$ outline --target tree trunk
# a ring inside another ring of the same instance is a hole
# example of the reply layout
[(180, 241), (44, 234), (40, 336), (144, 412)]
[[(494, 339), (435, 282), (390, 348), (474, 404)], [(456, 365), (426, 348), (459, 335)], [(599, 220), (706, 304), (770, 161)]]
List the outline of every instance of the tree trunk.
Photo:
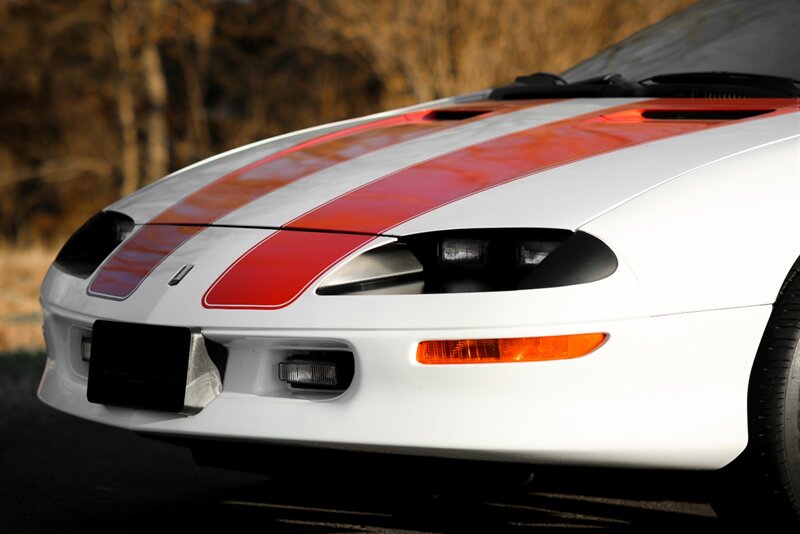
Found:
[(187, 159), (183, 164), (187, 164), (210, 155), (212, 150), (208, 122), (205, 107), (205, 89), (207, 82), (210, 49), (215, 23), (215, 13), (208, 5), (196, 0), (183, 0), (180, 4), (182, 9), (180, 23), (184, 38), (179, 39), (180, 63), (184, 78), (187, 101), (189, 150), (185, 155)]
[(146, 32), (146, 40), (143, 46), (142, 54), (143, 70), (148, 106), (147, 129), (147, 155), (146, 180), (153, 181), (165, 175), (168, 171), (169, 161), (168, 135), (165, 116), (165, 109), (167, 98), (167, 85), (158, 48), (158, 30), (161, 26), (161, 14), (163, 5), (161, 1), (152, 0), (149, 4), (149, 16), (147, 22), (150, 30)]
[(143, 64), (148, 103), (147, 134), (147, 164), (146, 181), (153, 181), (165, 175), (168, 171), (169, 161), (168, 136), (165, 117), (165, 109), (167, 97), (167, 87), (157, 46), (154, 42), (148, 41), (143, 51)]
[(122, 144), (122, 172), (123, 178), (120, 192), (122, 196), (129, 194), (138, 189), (140, 180), (139, 162), (138, 132), (135, 107), (135, 100), (132, 88), (132, 84), (134, 77), (134, 68), (130, 46), (130, 27), (132, 23), (131, 16), (122, 0), (112, 0), (112, 9), (111, 34), (115, 52), (117, 57), (118, 71), (116, 89), (116, 94), (118, 118), (121, 130)]

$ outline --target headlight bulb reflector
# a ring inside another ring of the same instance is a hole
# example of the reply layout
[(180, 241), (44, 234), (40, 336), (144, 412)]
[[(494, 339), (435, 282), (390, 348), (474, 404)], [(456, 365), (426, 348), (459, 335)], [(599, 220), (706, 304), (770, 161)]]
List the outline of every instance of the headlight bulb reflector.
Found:
[(473, 265), (482, 265), (486, 263), (488, 258), (488, 241), (475, 239), (453, 238), (442, 240), (439, 244), (439, 262), (443, 265), (456, 265), (460, 266)]
[(522, 241), (518, 248), (518, 262), (520, 266), (534, 266), (539, 264), (553, 251), (557, 248), (560, 243), (544, 241)]

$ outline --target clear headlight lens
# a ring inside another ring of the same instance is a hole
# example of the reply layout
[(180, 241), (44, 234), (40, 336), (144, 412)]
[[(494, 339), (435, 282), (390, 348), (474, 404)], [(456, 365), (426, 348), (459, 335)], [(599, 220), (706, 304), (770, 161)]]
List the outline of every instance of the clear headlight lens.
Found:
[(338, 269), (317, 289), (318, 294), (349, 294), (353, 293), (414, 294), (423, 292), (422, 272), (424, 268), (405, 243), (392, 243), (363, 253)]

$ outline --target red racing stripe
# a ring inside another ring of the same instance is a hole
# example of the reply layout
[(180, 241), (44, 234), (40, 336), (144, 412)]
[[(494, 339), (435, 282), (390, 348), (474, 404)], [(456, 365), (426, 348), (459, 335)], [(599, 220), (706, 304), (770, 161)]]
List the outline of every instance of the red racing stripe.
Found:
[[(633, 146), (729, 124), (723, 120), (651, 120), (643, 117), (643, 112), (663, 109), (699, 110), (775, 109), (761, 117), (797, 111), (797, 101), (753, 99), (732, 102), (679, 99), (659, 99), (611, 108), (515, 133), (474, 145), (410, 167), (381, 178), (343, 195), (299, 217), (251, 249), (219, 277), (204, 295), (203, 305), (208, 308), (275, 309), (289, 305), (310, 285), (342, 259), (371, 240), (410, 219), (465, 197), (547, 169)], [(312, 233), (300, 229), (351, 233)]]
[[(121, 246), (100, 269), (90, 284), (87, 292), (91, 295), (115, 299), (126, 299), (160, 262), (187, 241), (220, 218), (277, 189), (304, 177), (365, 154), (459, 124), (464, 122), (425, 120), (430, 109), (407, 114), (390, 117), (318, 137), (264, 158), (208, 184), (158, 215)], [(490, 103), (480, 108), (495, 112), (505, 112), (520, 108), (504, 104), (494, 105)], [(468, 105), (443, 108), (458, 110), (473, 107)], [(479, 116), (477, 120), (493, 114), (487, 113)], [(170, 225), (189, 225), (177, 228)]]
[[(357, 234), (331, 234), (320, 232), (277, 231), (263, 240), (246, 253), (223, 274), (218, 281), (221, 293), (214, 293), (214, 287), (205, 295), (225, 299), (221, 304), (217, 299), (208, 303), (204, 297), (204, 306), (211, 308), (277, 308), (286, 306), (294, 300), (312, 283), (331, 266), (376, 237)], [(248, 304), (230, 306), (228, 302)], [(251, 296), (255, 282), (256, 297)]]

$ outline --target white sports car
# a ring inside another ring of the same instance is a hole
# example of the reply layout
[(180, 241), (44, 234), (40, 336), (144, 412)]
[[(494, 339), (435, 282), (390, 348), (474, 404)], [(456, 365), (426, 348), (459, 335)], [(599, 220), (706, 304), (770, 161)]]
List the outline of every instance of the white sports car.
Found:
[(800, 11), (798, 2), (704, 2), (639, 34), (563, 74), (522, 76), (508, 86), (287, 134), (232, 151), (183, 169), (111, 205), (88, 221), (65, 245), (45, 279), (41, 292), (48, 357), (38, 394), (45, 403), (76, 416), (194, 445), (209, 458), (238, 444), (256, 445), (277, 471), (289, 456), (324, 477), (327, 467), (313, 458), (336, 458), (335, 451), (506, 463), (723, 470), (733, 481), (717, 507), (722, 514), (754, 509), (788, 526), (800, 518), (800, 120)]

